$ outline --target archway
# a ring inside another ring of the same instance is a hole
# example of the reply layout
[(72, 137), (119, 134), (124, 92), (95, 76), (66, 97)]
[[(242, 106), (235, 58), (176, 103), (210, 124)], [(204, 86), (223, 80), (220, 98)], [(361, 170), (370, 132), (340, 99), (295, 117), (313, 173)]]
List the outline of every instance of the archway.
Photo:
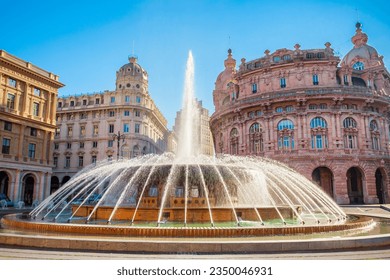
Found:
[(312, 176), (313, 181), (315, 181), (329, 196), (333, 198), (333, 174), (331, 170), (329, 168), (321, 166), (322, 167), (318, 167), (313, 171)]
[(23, 181), (23, 185), (22, 198), (26, 206), (31, 206), (33, 201), (34, 189), (35, 183), (35, 179), (32, 174), (28, 174), (24, 177)]
[(8, 194), (9, 188), (9, 177), (7, 173), (3, 171), (1, 171), (0, 174), (0, 194), (6, 194), (4, 195), (9, 196)]
[(361, 172), (358, 168), (354, 167), (351, 167), (347, 172), (347, 181), (348, 195), (350, 200), (350, 204), (360, 204), (364, 203), (363, 196), (363, 176)]
[(384, 176), (382, 175), (382, 171), (378, 168), (375, 173), (375, 177), (376, 191), (377, 196), (380, 204), (381, 204), (385, 203), (384, 198), (384, 185), (385, 187)]
[(57, 176), (52, 176), (51, 179), (51, 183), (50, 194), (51, 194), (58, 190), (60, 185), (59, 180)]
[(63, 178), (61, 184), (62, 186), (67, 183), (70, 179), (70, 176), (66, 176), (64, 177)]

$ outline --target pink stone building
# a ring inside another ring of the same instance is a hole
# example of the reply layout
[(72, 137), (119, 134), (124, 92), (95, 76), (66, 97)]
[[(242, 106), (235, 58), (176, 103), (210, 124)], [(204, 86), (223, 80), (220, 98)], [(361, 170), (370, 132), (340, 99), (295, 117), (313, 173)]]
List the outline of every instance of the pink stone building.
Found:
[(242, 58), (238, 70), (230, 49), (224, 64), (225, 68), (217, 78), (213, 95), (215, 111), (210, 120), (210, 125), (214, 140), (216, 153), (222, 153), (268, 157), (283, 162), (317, 183), (340, 204), (373, 203), (389, 203), (390, 165), (389, 146), (390, 136), (390, 75), (383, 63), (383, 59), (373, 47), (367, 45), (368, 37), (361, 29), (361, 23), (356, 23), (356, 33), (352, 38), (353, 48), (341, 59), (335, 55), (330, 43), (326, 43), (324, 48), (303, 50), (297, 43), (292, 50), (283, 48), (272, 53), (267, 49), (263, 57), (248, 61)]

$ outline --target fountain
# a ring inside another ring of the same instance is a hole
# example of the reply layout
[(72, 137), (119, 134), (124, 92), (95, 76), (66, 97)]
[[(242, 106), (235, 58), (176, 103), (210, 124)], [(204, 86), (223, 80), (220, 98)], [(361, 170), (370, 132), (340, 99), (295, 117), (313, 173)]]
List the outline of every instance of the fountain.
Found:
[(77, 174), (61, 188), (38, 205), (29, 214), (5, 216), (2, 220), (3, 227), (9, 228), (66, 234), (104, 235), (111, 236), (131, 237), (200, 238), (242, 238), (258, 236), (264, 236), (308, 234), (370, 228), (374, 223), (370, 217), (357, 217), (349, 218), (338, 205), (319, 188), (303, 176), (281, 163), (265, 158), (226, 155), (209, 157), (201, 154), (195, 135), (197, 112), (194, 105), (194, 62), (190, 51), (187, 63), (181, 124), (177, 154), (148, 155), (127, 160), (103, 161), (85, 168)]

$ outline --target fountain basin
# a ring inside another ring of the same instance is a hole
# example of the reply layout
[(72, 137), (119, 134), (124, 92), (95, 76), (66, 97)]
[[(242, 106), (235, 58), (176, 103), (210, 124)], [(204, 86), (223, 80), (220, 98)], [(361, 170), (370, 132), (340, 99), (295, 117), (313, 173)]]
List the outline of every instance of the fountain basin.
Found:
[(219, 237), (245, 237), (264, 236), (287, 235), (308, 234), (328, 232), (352, 230), (363, 229), (372, 226), (374, 223), (372, 218), (362, 216), (350, 219), (346, 223), (322, 225), (309, 225), (273, 227), (262, 226), (244, 227), (172, 227), (145, 227), (118, 225), (80, 224), (53, 223), (34, 221), (22, 214), (5, 215), (1, 221), (3, 227), (9, 229), (15, 229), (32, 231), (36, 232), (91, 235), (108, 236), (146, 237)]

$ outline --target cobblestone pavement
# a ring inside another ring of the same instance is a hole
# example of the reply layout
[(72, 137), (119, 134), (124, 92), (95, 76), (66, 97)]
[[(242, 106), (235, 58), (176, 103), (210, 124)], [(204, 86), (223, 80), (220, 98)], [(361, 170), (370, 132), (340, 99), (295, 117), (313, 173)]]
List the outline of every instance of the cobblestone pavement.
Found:
[[(2, 247), (0, 244), (0, 259), (11, 259), (15, 260), (20, 259), (32, 260), (36, 259), (43, 260), (100, 260), (113, 260), (136, 259), (140, 260), (145, 259), (149, 260), (174, 259), (255, 259), (286, 260), (290, 259), (299, 260), (333, 260), (346, 259), (350, 260), (363, 259), (390, 259), (390, 248), (385, 248), (374, 250), (334, 251), (317, 253), (319, 252), (276, 253), (260, 254), (236, 254), (214, 255), (177, 254), (127, 254), (119, 253), (87, 252), (63, 251), (33, 249), (9, 247)], [(378, 217), (383, 217), (390, 218), (390, 205), (371, 205), (349, 206), (341, 206), (347, 214), (357, 214)], [(0, 210), (0, 218), (5, 212)]]

